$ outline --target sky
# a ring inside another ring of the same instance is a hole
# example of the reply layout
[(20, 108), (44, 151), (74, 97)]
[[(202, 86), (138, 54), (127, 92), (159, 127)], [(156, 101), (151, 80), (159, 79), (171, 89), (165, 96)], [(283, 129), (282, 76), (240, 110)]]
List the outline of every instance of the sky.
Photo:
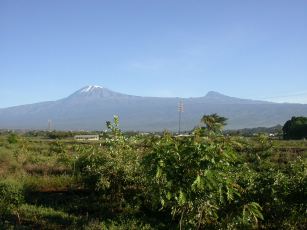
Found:
[(43, 101), (56, 100), (67, 96), (87, 85), (99, 85), (118, 92), (141, 96), (194, 97), (204, 96), (209, 91), (215, 91), (235, 97), (283, 102), (307, 103), (307, 0), (139, 0), (0, 0), (0, 108)]

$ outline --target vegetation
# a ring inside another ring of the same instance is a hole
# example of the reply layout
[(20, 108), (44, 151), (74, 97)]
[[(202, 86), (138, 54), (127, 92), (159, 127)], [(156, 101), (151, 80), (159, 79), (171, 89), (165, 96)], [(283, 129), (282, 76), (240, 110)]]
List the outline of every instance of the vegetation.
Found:
[(218, 132), (222, 131), (223, 128), (226, 124), (227, 118), (223, 117), (220, 116), (215, 113), (210, 115), (205, 115), (201, 118), (201, 122), (204, 123), (205, 127), (204, 128), (210, 132)]
[(291, 120), (289, 120), (284, 124), (283, 129), (284, 139), (298, 139), (307, 138), (307, 117), (292, 117)]
[(0, 229), (7, 229), (185, 229), (305, 229), (307, 225), (307, 143), (303, 141), (271, 140), (264, 134), (254, 137), (243, 137), (239, 135), (223, 135), (221, 131), (227, 119), (214, 114), (203, 116), (204, 127), (197, 129), (189, 136), (175, 136), (166, 132), (160, 136), (152, 135), (125, 134), (120, 131), (118, 117), (112, 122), (107, 122), (108, 130), (98, 142), (77, 142), (65, 134), (58, 133), (56, 139), (48, 132), (19, 134), (5, 133), (0, 135)]
[(269, 127), (263, 127), (251, 128), (247, 128), (236, 130), (226, 130), (224, 133), (228, 135), (238, 135), (248, 137), (256, 136), (256, 135), (260, 134), (260, 133), (269, 135), (277, 139), (281, 139), (283, 134), (282, 130), (283, 126), (279, 125), (275, 125), (277, 126)]

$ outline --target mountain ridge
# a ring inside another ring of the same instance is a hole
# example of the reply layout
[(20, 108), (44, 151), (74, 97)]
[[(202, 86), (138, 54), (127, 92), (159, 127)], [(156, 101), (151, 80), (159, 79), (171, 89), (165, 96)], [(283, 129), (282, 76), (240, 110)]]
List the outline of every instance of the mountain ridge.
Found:
[(105, 128), (105, 121), (112, 120), (113, 115), (119, 115), (121, 126), (124, 130), (140, 131), (161, 131), (165, 129), (176, 131), (178, 126), (178, 103), (182, 100), (184, 104), (184, 112), (182, 115), (182, 130), (189, 130), (198, 125), (201, 117), (205, 114), (216, 113), (229, 118), (227, 129), (251, 128), (260, 126), (269, 127), (279, 124), (282, 124), (293, 116), (307, 116), (307, 105), (303, 104), (286, 104), (238, 98), (225, 95), (215, 91), (210, 91), (203, 97), (184, 98), (176, 97), (149, 97), (129, 95), (113, 91), (105, 87), (88, 85), (74, 92), (67, 97), (53, 101), (42, 102), (5, 108), (0, 109), (0, 129), (6, 128), (11, 129), (46, 129), (48, 120), (52, 120), (55, 129), (64, 130), (97, 130)]

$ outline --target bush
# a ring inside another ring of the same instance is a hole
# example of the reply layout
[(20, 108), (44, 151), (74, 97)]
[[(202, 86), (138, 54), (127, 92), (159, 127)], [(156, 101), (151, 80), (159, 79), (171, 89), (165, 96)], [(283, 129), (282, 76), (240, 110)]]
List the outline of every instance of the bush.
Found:
[(13, 133), (9, 134), (9, 135), (7, 139), (10, 144), (14, 144), (18, 142), (18, 138), (17, 134)]
[(103, 149), (99, 147), (92, 146), (91, 148), (87, 148), (79, 149), (80, 155), (76, 163), (76, 167), (80, 174), (86, 187), (96, 191), (104, 197), (108, 199), (110, 205), (113, 210), (122, 210), (124, 205), (128, 205), (128, 199), (133, 199), (132, 203), (136, 204), (136, 191), (140, 189), (142, 182), (142, 173), (140, 169), (140, 155), (138, 151), (133, 150), (129, 144), (128, 140), (121, 132), (118, 127), (118, 122), (115, 117), (114, 124), (108, 123), (108, 126), (111, 131), (111, 137), (106, 140), (107, 148)]
[(12, 153), (5, 149), (4, 150), (0, 149), (0, 177), (3, 176), (7, 176), (11, 173), (13, 173), (20, 169), (21, 169), (21, 165), (18, 163), (17, 162)]
[(9, 179), (1, 181), (0, 182), (0, 199), (1, 205), (5, 205), (6, 207), (13, 206), (19, 206), (23, 201), (23, 187), (19, 182), (12, 180), (7, 180)]
[(2, 180), (4, 181), (0, 181), (0, 218), (5, 218), (9, 216), (10, 215), (17, 215), (18, 219), (19, 223), (20, 221), (19, 215), (18, 211), (19, 207), (24, 201), (24, 197), (23, 186), (19, 183), (15, 181), (11, 180)]
[(226, 219), (230, 222), (225, 225), (234, 224), (240, 226), (251, 227), (257, 225), (258, 220), (262, 219), (261, 208), (257, 203), (248, 201), (247, 203), (240, 199), (243, 189), (239, 186), (234, 173), (237, 168), (237, 155), (229, 141), (221, 136), (215, 136), (212, 134), (211, 139), (204, 139), (196, 135), (186, 139), (179, 139), (167, 134), (154, 145), (151, 154), (146, 157), (144, 161), (144, 168), (148, 171), (147, 177), (153, 196), (153, 202), (159, 198), (163, 209), (169, 210), (178, 222), (180, 228), (189, 229), (210, 228), (219, 226), (220, 222)]

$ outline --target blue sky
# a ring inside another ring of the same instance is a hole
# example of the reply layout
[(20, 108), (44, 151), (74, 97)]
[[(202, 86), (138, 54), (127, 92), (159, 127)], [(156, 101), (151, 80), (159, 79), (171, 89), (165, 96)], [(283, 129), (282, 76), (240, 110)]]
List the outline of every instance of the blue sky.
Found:
[(86, 85), (100, 85), (119, 92), (136, 95), (153, 96), (171, 96), (190, 97), (203, 96), (209, 91), (213, 90), (235, 97), (307, 103), (307, 0), (214, 0), (185, 0), (87, 0), (0, 0), (0, 108), (10, 106), (62, 98)]

